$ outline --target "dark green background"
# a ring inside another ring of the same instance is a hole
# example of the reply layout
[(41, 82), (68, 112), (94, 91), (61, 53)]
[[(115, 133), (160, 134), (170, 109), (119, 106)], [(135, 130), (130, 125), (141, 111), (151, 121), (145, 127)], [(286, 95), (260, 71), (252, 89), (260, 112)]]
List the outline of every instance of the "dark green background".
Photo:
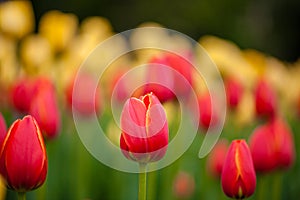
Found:
[(231, 40), (236, 43), (242, 48), (253, 48), (257, 49), (286, 61), (294, 61), (298, 59), (300, 51), (300, 1), (296, 0), (195, 0), (175, 0), (171, 1), (161, 0), (141, 1), (143, 0), (76, 0), (72, 1), (52, 0), (45, 0), (41, 1), (35, 0), (33, 2), (37, 21), (44, 12), (53, 9), (57, 9), (62, 11), (75, 13), (81, 20), (89, 16), (97, 15), (107, 17), (111, 22), (116, 32), (119, 32), (136, 27), (141, 23), (147, 21), (153, 21), (158, 22), (169, 28), (177, 30), (188, 35), (197, 40), (204, 34), (212, 34), (227, 39)]

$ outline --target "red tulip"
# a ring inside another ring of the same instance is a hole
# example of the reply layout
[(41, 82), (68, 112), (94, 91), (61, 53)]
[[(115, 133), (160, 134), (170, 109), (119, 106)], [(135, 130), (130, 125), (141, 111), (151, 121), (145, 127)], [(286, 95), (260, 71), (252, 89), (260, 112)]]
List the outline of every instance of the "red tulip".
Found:
[(289, 167), (294, 163), (295, 157), (295, 152), (292, 134), (287, 124), (280, 118), (276, 118), (270, 122), (257, 128), (252, 134), (249, 142), (255, 168), (259, 172), (266, 172), (271, 171), (278, 168), (285, 168)]
[(41, 186), (44, 182), (46, 178), (47, 170), (47, 158), (46, 151), (42, 135), (39, 128), (37, 123), (33, 117), (29, 116), (25, 116), (22, 120), (17, 120), (13, 123), (9, 129), (2, 146), (0, 153), (0, 172), (6, 181), (7, 186), (11, 189), (15, 190), (19, 192), (24, 192), (32, 190)]
[(207, 164), (207, 168), (208, 170), (213, 176), (220, 177), (222, 172), (223, 165), (227, 151), (228, 147), (228, 141), (224, 139), (222, 139), (218, 141), (208, 156)]
[(195, 187), (195, 182), (193, 176), (192, 177), (189, 173), (182, 171), (177, 174), (173, 183), (173, 190), (176, 197), (180, 199), (186, 199), (190, 198), (193, 195)]
[(0, 149), (2, 146), (2, 144), (5, 138), (7, 129), (5, 121), (1, 113), (0, 114)]
[[(175, 99), (176, 95), (182, 96), (186, 95), (190, 92), (191, 88), (192, 80), (192, 65), (182, 57), (175, 54), (167, 53), (169, 54), (163, 54), (159, 56), (152, 58), (149, 62), (149, 64), (146, 79), (149, 83), (145, 85), (143, 93), (144, 94), (152, 92), (156, 95), (161, 102), (164, 102)], [(167, 67), (172, 69), (165, 68)]]
[(231, 77), (227, 79), (226, 78), (225, 85), (226, 93), (227, 97), (227, 101), (229, 108), (234, 109), (238, 106), (238, 104), (240, 101), (242, 97), (243, 93), (243, 88), (240, 82), (236, 79), (232, 77)]
[(255, 104), (256, 112), (258, 116), (272, 118), (276, 113), (276, 109), (277, 103), (276, 94), (272, 87), (268, 84), (269, 83), (262, 79), (258, 81), (255, 91)]
[(245, 140), (236, 140), (232, 141), (227, 153), (223, 167), (221, 178), (222, 187), (225, 194), (229, 197), (239, 199), (245, 198), (250, 196), (254, 193), (256, 186), (256, 176), (251, 155), (250, 151), (247, 144)]
[(15, 108), (16, 109), (21, 112), (28, 112), (30, 108), (31, 103), (34, 96), (34, 81), (28, 78), (24, 78), (17, 81), (16, 81), (12, 87), (11, 92), (12, 103)]
[(126, 158), (142, 163), (146, 163), (160, 160), (164, 155), (165, 155), (168, 143), (168, 124), (166, 119), (166, 115), (163, 107), (156, 96), (151, 93), (149, 93), (139, 99), (133, 97), (126, 101), (122, 111), (121, 118), (121, 125), (122, 133), (120, 139), (120, 147), (122, 151)]
[(219, 120), (219, 115), (217, 105), (212, 103), (210, 94), (208, 92), (198, 97), (198, 102), (200, 111), (200, 115), (199, 126), (205, 129), (207, 129), (211, 126), (214, 126), (218, 124), (220, 119)]
[[(98, 89), (96, 89), (95, 96), (93, 90), (97, 87), (97, 83), (95, 79), (89, 74), (85, 73), (82, 73), (77, 76), (76, 80), (74, 79), (70, 82), (66, 89), (66, 98), (68, 107), (72, 110), (72, 108), (77, 112), (82, 115), (85, 116), (89, 116), (100, 111), (100, 93)], [(74, 88), (76, 86), (76, 90), (75, 92)], [(78, 84), (74, 85), (76, 82)]]
[(60, 114), (57, 103), (54, 86), (47, 82), (42, 81), (44, 82), (41, 82), (39, 90), (33, 100), (30, 107), (29, 114), (33, 116), (35, 118), (39, 125), (44, 135), (47, 138), (51, 139), (57, 136), (59, 132), (60, 126)]

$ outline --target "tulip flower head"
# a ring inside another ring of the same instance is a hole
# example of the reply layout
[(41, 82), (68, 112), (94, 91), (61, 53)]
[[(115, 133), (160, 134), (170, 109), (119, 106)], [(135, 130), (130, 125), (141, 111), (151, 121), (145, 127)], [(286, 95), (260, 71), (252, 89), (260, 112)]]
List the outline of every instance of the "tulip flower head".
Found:
[(186, 199), (190, 198), (193, 194), (195, 189), (195, 182), (194, 177), (189, 174), (189, 173), (182, 171), (180, 171), (176, 176), (174, 181), (173, 182), (173, 191), (175, 196), (180, 199)]
[(24, 192), (32, 190), (37, 188), (41, 186), (44, 182), (46, 178), (47, 170), (47, 158), (46, 151), (42, 135), (38, 125), (34, 118), (32, 116), (28, 115), (21, 120), (19, 119), (14, 122), (9, 129), (2, 146), (0, 152), (0, 172), (6, 181), (8, 188), (12, 189), (18, 192)]
[(72, 80), (69, 84), (66, 89), (66, 96), (67, 104), (69, 108), (83, 116), (89, 116), (95, 113), (101, 112), (100, 111), (100, 93), (97, 87), (95, 94), (91, 91), (96, 87), (97, 83), (93, 76), (87, 73), (80, 73), (77, 78)]
[(54, 88), (47, 88), (49, 89), (44, 88), (39, 91), (33, 100), (30, 108), (29, 113), (35, 118), (39, 125), (45, 137), (50, 139), (55, 137), (58, 135), (60, 127), (60, 113), (58, 107)]
[[(148, 94), (146, 93), (153, 92), (157, 96), (159, 100), (163, 103), (167, 101), (174, 100), (176, 97), (176, 95), (184, 96), (190, 93), (192, 82), (192, 65), (186, 60), (180, 56), (173, 54), (169, 53), (167, 54), (163, 54), (159, 56), (153, 57), (149, 62), (147, 73), (146, 80), (151, 83), (146, 84), (144, 88), (143, 94)], [(166, 68), (169, 67), (170, 69)]]
[(226, 93), (227, 97), (227, 101), (229, 108), (234, 109), (236, 108), (241, 100), (243, 93), (243, 88), (241, 84), (237, 79), (231, 77), (227, 79), (225, 83)]
[(216, 103), (212, 103), (211, 97), (209, 93), (208, 92), (204, 94), (199, 96), (198, 98), (198, 102), (200, 110), (200, 113), (199, 126), (203, 128), (203, 129), (207, 129), (211, 126), (216, 126), (219, 122), (220, 121), (219, 116), (219, 111), (217, 107)]
[(295, 150), (292, 132), (290, 130), (287, 124), (281, 119), (277, 117), (271, 121), (266, 124), (259, 127), (255, 130), (251, 136), (250, 141), (250, 147), (255, 168), (259, 172), (268, 172), (280, 168), (288, 168), (294, 163), (295, 159)]
[(208, 156), (207, 165), (207, 169), (212, 175), (216, 177), (220, 177), (221, 175), (224, 162), (228, 147), (228, 141), (224, 139), (222, 139), (218, 141)]
[(257, 84), (255, 91), (255, 106), (257, 115), (262, 117), (273, 118), (276, 113), (277, 100), (275, 91), (273, 89), (265, 80), (260, 80)]
[(120, 147), (122, 151), (126, 158), (136, 161), (140, 163), (145, 163), (157, 161), (161, 159), (165, 154), (167, 149), (168, 141), (168, 124), (166, 119), (166, 115), (162, 105), (156, 96), (151, 93), (145, 95), (138, 99), (138, 98), (133, 97), (126, 101), (122, 111), (121, 118), (121, 127), (122, 131), (120, 139)]
[(256, 176), (251, 155), (250, 151), (247, 144), (245, 140), (233, 140), (229, 148), (224, 162), (223, 167), (221, 178), (221, 182), (224, 193), (229, 197), (238, 199), (242, 199), (250, 196), (254, 193), (256, 186)]
[(21, 112), (23, 112), (25, 113), (29, 111), (30, 107), (34, 94), (34, 81), (28, 78), (24, 78), (17, 81), (16, 81), (12, 87), (11, 92), (12, 103), (15, 109)]

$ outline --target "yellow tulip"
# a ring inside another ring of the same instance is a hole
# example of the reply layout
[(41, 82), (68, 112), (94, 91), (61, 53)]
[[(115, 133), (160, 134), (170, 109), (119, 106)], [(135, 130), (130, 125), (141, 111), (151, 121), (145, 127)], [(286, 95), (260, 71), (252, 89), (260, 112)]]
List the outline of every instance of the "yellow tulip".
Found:
[(0, 30), (17, 38), (21, 38), (25, 35), (32, 32), (34, 29), (35, 20), (34, 19), (34, 15), (31, 2), (29, 1), (8, 1), (0, 4)]
[(68, 46), (75, 35), (77, 31), (78, 20), (76, 16), (73, 14), (69, 14), (63, 13), (59, 11), (53, 10), (54, 11), (50, 11), (43, 15), (40, 21), (39, 26), (39, 31), (41, 35), (48, 39), (51, 45), (55, 51), (62, 51)]

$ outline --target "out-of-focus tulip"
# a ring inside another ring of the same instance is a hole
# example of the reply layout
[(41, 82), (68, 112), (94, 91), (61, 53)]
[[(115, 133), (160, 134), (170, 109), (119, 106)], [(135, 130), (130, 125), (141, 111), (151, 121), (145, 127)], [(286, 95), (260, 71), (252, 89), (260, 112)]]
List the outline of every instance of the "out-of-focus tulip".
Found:
[(5, 121), (1, 113), (0, 114), (0, 149), (2, 146), (2, 144), (6, 135), (7, 128), (6, 125)]
[(186, 199), (190, 198), (193, 194), (195, 189), (195, 183), (194, 179), (189, 173), (182, 171), (180, 171), (176, 176), (174, 181), (173, 184), (173, 191), (175, 196), (180, 199)]
[(218, 141), (208, 156), (207, 165), (207, 169), (212, 175), (216, 177), (220, 177), (221, 176), (223, 164), (224, 162), (228, 147), (228, 141), (224, 139), (222, 139)]
[(1, 3), (0, 6), (0, 31), (10, 34), (18, 38), (20, 38), (34, 30), (34, 15), (31, 3), (30, 1), (6, 1), (8, 2)]
[(237, 108), (238, 105), (241, 100), (243, 93), (243, 87), (239, 81), (235, 78), (231, 77), (225, 80), (225, 86), (227, 98), (227, 103), (229, 107), (229, 108), (233, 109)]
[(51, 47), (47, 39), (46, 39), (40, 35), (30, 35), (23, 40), (21, 44), (20, 53), (21, 58), (25, 68), (27, 72), (36, 74), (39, 72), (45, 72), (45, 71), (50, 64), (53, 58), (53, 53), (51, 49)]
[(276, 113), (277, 99), (276, 94), (272, 87), (266, 82), (267, 81), (262, 79), (258, 81), (258, 82), (255, 89), (255, 104), (256, 112), (258, 116), (272, 118)]
[[(144, 94), (152, 92), (158, 97), (161, 102), (164, 102), (175, 98), (175, 94), (182, 96), (189, 94), (191, 88), (192, 82), (192, 65), (185, 59), (187, 56), (180, 57), (179, 55), (169, 53), (167, 54), (163, 54), (159, 56), (153, 57), (149, 62), (148, 71), (147, 69), (146, 81), (149, 81), (149, 83), (145, 85)], [(164, 68), (165, 67), (171, 67), (171, 70)], [(150, 83), (155, 82), (157, 83)], [(162, 65), (162, 67), (159, 66)]]
[(42, 17), (39, 24), (39, 31), (44, 37), (48, 39), (50, 43), (54, 50), (59, 51), (63, 50), (70, 42), (73, 38), (77, 30), (77, 28), (78, 20), (76, 16), (72, 14), (66, 14), (59, 11), (54, 10), (48, 12), (44, 15)]
[(57, 136), (59, 132), (60, 126), (60, 115), (58, 107), (56, 98), (55, 89), (52, 83), (49, 79), (44, 79), (42, 78), (36, 81), (36, 87), (38, 87), (36, 90), (36, 94), (31, 103), (29, 114), (33, 116), (36, 120), (38, 122), (39, 126), (45, 137), (51, 139)]
[(32, 190), (37, 188), (41, 186), (44, 182), (46, 178), (47, 172), (47, 158), (46, 151), (42, 135), (39, 128), (38, 124), (32, 116), (26, 116), (21, 120), (19, 119), (14, 122), (9, 129), (2, 146), (0, 153), (0, 172), (6, 181), (8, 188), (15, 190), (19, 192), (24, 192)]
[(219, 123), (218, 109), (216, 104), (212, 104), (211, 97), (209, 93), (207, 92), (204, 94), (199, 96), (198, 99), (199, 106), (200, 112), (199, 126), (205, 129), (207, 129), (211, 126), (214, 126), (218, 124), (216, 123)]
[[(93, 76), (87, 73), (82, 73), (77, 76), (76, 81), (75, 78), (70, 82), (66, 89), (66, 96), (67, 104), (70, 109), (76, 109), (72, 111), (75, 111), (84, 116), (89, 116), (93, 114), (94, 113), (99, 113), (100, 111), (100, 92), (97, 87), (95, 94), (94, 94), (92, 90), (97, 86), (97, 83)], [(76, 87), (76, 92), (75, 89), (75, 85)]]
[(151, 93), (149, 93), (139, 99), (133, 97), (126, 101), (122, 111), (121, 118), (121, 125), (122, 133), (120, 139), (120, 147), (122, 151), (126, 158), (136, 161), (140, 163), (145, 163), (157, 161), (161, 159), (165, 154), (167, 149), (168, 143), (168, 124), (166, 119), (166, 115), (163, 107), (156, 96)]
[(280, 118), (276, 118), (266, 124), (256, 128), (250, 138), (250, 147), (252, 155), (255, 168), (258, 172), (268, 172), (278, 168), (287, 168), (291, 166), (294, 162), (295, 158), (295, 151), (294, 147), (293, 136), (287, 124)]
[(21, 112), (27, 112), (29, 111), (33, 96), (35, 95), (34, 92), (34, 81), (28, 78), (24, 78), (15, 82), (11, 90), (11, 97), (12, 103), (15, 108), (16, 109)]
[(225, 194), (229, 197), (238, 199), (242, 199), (250, 196), (254, 193), (256, 186), (256, 176), (251, 155), (251, 153), (245, 140), (241, 139), (242, 140), (233, 140), (229, 148), (224, 162), (223, 167), (221, 178), (222, 187)]

